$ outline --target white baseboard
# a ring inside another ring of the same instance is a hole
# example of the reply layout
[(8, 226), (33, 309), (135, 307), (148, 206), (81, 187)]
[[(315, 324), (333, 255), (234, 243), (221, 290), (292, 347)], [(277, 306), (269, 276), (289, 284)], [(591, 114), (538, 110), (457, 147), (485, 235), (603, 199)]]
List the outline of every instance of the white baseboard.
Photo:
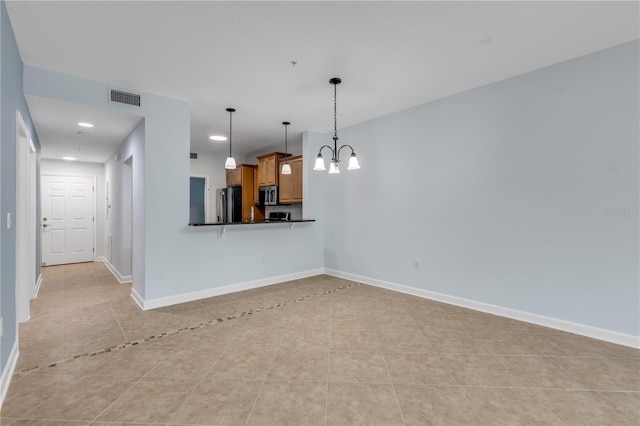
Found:
[(19, 348), (18, 339), (16, 339), (9, 355), (5, 368), (0, 377), (0, 408), (1, 408), (9, 389), (9, 386), (16, 367), (19, 355)]
[(42, 279), (42, 274), (39, 274), (37, 281), (35, 285), (34, 298), (35, 298), (38, 296), (39, 292), (42, 282), (43, 278)]
[(393, 283), (336, 270), (325, 268), (325, 274), (404, 293), (432, 300), (504, 317), (538, 325), (625, 346), (640, 349), (640, 336), (636, 336), (582, 324), (494, 305), (421, 289)]
[(202, 299), (256, 288), (298, 279), (319, 275), (324, 273), (324, 268), (319, 268), (310, 270), (277, 276), (264, 278), (247, 282), (239, 283), (192, 292), (179, 294), (171, 296), (145, 300), (132, 288), (132, 296), (138, 305), (144, 310), (153, 309)]
[(100, 257), (96, 257), (95, 261), (104, 263), (105, 265), (118, 281), (123, 284), (132, 282), (132, 275), (121, 275), (119, 271), (111, 264), (107, 258), (103, 256), (98, 256)]
[[(144, 308), (145, 303), (144, 299), (132, 286), (131, 291), (131, 296), (138, 306), (143, 310), (145, 310), (145, 306)], [(149, 309), (151, 308), (146, 308)]]

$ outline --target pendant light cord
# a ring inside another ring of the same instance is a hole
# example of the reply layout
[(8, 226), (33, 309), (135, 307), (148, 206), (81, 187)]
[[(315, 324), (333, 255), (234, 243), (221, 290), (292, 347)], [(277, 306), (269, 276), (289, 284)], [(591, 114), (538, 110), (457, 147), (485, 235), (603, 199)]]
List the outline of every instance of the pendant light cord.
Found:
[(229, 136), (229, 157), (232, 157), (232, 115), (233, 111), (229, 111), (230, 115), (230, 119)]

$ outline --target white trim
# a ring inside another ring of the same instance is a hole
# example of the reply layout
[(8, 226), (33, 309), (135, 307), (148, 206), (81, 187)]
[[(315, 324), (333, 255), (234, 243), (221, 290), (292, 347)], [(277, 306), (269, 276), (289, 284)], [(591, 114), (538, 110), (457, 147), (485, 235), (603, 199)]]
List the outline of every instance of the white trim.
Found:
[(36, 257), (37, 251), (37, 237), (40, 233), (40, 222), (37, 216), (37, 209), (39, 202), (37, 195), (37, 188), (38, 184), (37, 173), (37, 152), (31, 138), (29, 140), (28, 169), (28, 184), (29, 210), (28, 215), (29, 229), (28, 256), (29, 272), (28, 270), (29, 295), (31, 299), (35, 299), (38, 291), (37, 286), (36, 269), (40, 272), (40, 265), (37, 265), (37, 261)]
[(20, 111), (16, 109), (16, 129), (15, 140), (16, 154), (15, 158), (16, 166), (15, 202), (16, 202), (13, 221), (15, 229), (15, 236), (16, 240), (14, 249), (15, 257), (15, 296), (16, 318), (18, 323), (24, 323), (30, 319), (30, 306), (29, 302), (33, 297), (33, 287), (35, 283), (35, 252), (31, 253), (31, 237), (34, 237), (33, 247), (35, 247), (35, 232), (32, 228), (36, 226), (35, 222), (30, 224), (32, 209), (35, 211), (36, 206), (31, 206), (30, 169), (30, 134)]
[(471, 300), (408, 286), (388, 282), (341, 271), (325, 268), (325, 274), (375, 286), (453, 305), (508, 318), (588, 337), (634, 348), (640, 348), (640, 336), (636, 336), (591, 326), (555, 318)]
[(261, 287), (298, 279), (319, 275), (324, 273), (324, 268), (320, 268), (277, 276), (264, 278), (247, 282), (239, 283), (192, 292), (146, 300), (139, 295), (133, 288), (132, 290), (132, 296), (138, 305), (144, 310), (153, 309), (207, 298)]
[(132, 281), (132, 275), (121, 275), (117, 268), (111, 264), (109, 260), (104, 256), (99, 256), (94, 260), (97, 262), (101, 262), (105, 264), (105, 265), (117, 280), (122, 284), (131, 283)]
[[(135, 302), (140, 308), (140, 309), (145, 310), (144, 303), (144, 298), (140, 296), (138, 292), (132, 286), (131, 291), (131, 296)], [(152, 308), (148, 308), (146, 309), (150, 309)]]
[(2, 406), (5, 398), (8, 392), (10, 383), (16, 367), (19, 355), (19, 348), (18, 339), (16, 339), (9, 355), (5, 368), (0, 377), (0, 409)]
[(35, 287), (35, 294), (34, 298), (36, 298), (37, 297), (43, 280), (42, 275), (41, 273), (38, 277)]

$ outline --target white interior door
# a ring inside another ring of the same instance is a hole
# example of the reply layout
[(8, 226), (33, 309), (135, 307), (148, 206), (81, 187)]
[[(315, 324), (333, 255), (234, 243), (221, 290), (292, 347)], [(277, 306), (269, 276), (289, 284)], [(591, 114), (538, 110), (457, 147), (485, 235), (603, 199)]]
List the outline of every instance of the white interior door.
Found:
[(41, 188), (42, 194), (42, 265), (52, 265), (94, 261), (94, 190), (93, 177), (53, 176), (43, 176)]

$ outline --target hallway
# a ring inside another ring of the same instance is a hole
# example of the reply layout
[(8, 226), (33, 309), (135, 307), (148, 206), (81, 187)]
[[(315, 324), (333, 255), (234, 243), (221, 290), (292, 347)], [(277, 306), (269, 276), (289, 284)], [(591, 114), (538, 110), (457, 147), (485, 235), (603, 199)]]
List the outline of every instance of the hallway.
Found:
[(101, 262), (43, 268), (44, 281), (38, 298), (32, 302), (32, 319), (20, 328), (21, 356), (1, 413), (1, 425), (105, 425), (110, 424), (257, 425), (466, 424), (594, 424), (637, 425), (640, 421), (640, 351), (323, 275), (150, 311), (142, 312), (129, 296), (130, 285), (119, 284)]

